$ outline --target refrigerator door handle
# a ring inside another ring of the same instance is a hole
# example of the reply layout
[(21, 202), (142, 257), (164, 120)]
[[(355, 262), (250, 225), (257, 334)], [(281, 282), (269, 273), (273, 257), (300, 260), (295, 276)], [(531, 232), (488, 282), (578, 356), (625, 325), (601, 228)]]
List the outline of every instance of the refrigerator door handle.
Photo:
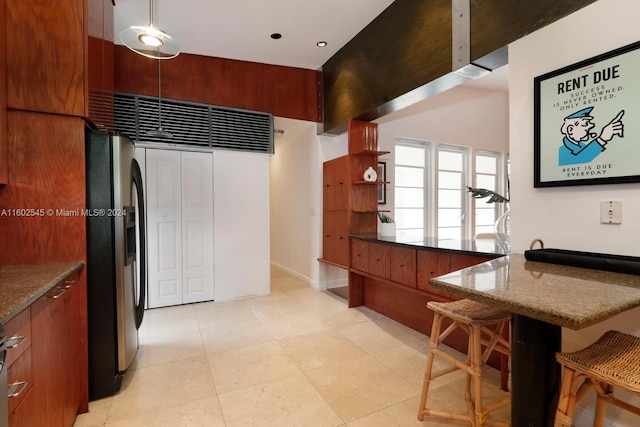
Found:
[(132, 175), (133, 183), (135, 187), (138, 216), (137, 225), (138, 229), (139, 241), (138, 253), (140, 277), (139, 278), (139, 299), (135, 307), (136, 313), (136, 327), (139, 328), (143, 321), (147, 282), (146, 279), (147, 264), (146, 253), (146, 233), (144, 196), (142, 174), (138, 163), (134, 158), (132, 161)]

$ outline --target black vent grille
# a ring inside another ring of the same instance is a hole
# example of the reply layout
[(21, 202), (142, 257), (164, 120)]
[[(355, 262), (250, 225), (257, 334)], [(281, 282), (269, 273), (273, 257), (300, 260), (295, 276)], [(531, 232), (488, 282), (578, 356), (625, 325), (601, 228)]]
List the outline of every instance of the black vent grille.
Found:
[(245, 151), (273, 154), (273, 118), (272, 114), (166, 99), (161, 99), (162, 128), (174, 136), (170, 138), (149, 134), (159, 128), (159, 105), (158, 98), (120, 93), (116, 93), (114, 103), (114, 125), (117, 132), (128, 136), (137, 142), (172, 145)]

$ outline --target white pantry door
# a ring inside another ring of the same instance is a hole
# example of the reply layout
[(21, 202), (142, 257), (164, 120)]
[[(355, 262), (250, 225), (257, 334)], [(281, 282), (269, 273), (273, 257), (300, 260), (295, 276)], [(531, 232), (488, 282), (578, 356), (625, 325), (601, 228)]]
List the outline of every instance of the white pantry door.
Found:
[(213, 208), (212, 159), (210, 153), (196, 153), (154, 149), (146, 149), (146, 159), (148, 258), (148, 307), (154, 308), (193, 302), (212, 300), (214, 296), (213, 275)]

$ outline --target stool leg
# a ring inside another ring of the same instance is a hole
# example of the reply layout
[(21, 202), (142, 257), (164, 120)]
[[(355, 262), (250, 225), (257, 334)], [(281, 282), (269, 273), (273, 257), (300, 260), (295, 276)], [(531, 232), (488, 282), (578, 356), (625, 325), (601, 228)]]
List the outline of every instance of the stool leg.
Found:
[(605, 414), (607, 402), (607, 397), (613, 393), (613, 386), (606, 383), (600, 382), (599, 385), (594, 388), (597, 390), (597, 397), (595, 414), (594, 421), (594, 427), (602, 427), (604, 423)]
[(575, 370), (569, 368), (563, 365), (563, 370), (561, 387), (558, 406), (557, 409), (554, 423), (554, 427), (572, 427), (573, 415), (573, 408), (571, 408), (571, 403), (575, 404), (575, 396), (572, 396), (572, 386), (575, 373)]
[(424, 375), (421, 399), (418, 415), (418, 420), (423, 421), (424, 419), (424, 414), (426, 407), (428, 392), (431, 379), (431, 376), (435, 352), (439, 344), (441, 317), (439, 313), (434, 313), (434, 315), (431, 333), (429, 348), (427, 356), (426, 366)]
[(470, 336), (470, 340), (472, 343), (472, 352), (471, 365), (474, 379), (475, 405), (475, 414), (473, 426), (481, 427), (485, 424), (482, 397), (482, 373), (483, 365), (481, 345), (481, 328), (473, 325)]

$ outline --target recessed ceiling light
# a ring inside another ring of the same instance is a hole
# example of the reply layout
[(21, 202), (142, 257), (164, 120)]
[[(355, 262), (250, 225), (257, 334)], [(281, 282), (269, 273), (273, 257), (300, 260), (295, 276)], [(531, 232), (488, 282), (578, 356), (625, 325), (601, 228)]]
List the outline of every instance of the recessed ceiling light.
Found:
[(282, 38), (282, 34), (278, 33), (274, 33), (269, 36), (273, 39), (277, 39), (275, 40)]
[(327, 42), (325, 41), (320, 41), (316, 43), (318, 47), (323, 47), (327, 46)]

